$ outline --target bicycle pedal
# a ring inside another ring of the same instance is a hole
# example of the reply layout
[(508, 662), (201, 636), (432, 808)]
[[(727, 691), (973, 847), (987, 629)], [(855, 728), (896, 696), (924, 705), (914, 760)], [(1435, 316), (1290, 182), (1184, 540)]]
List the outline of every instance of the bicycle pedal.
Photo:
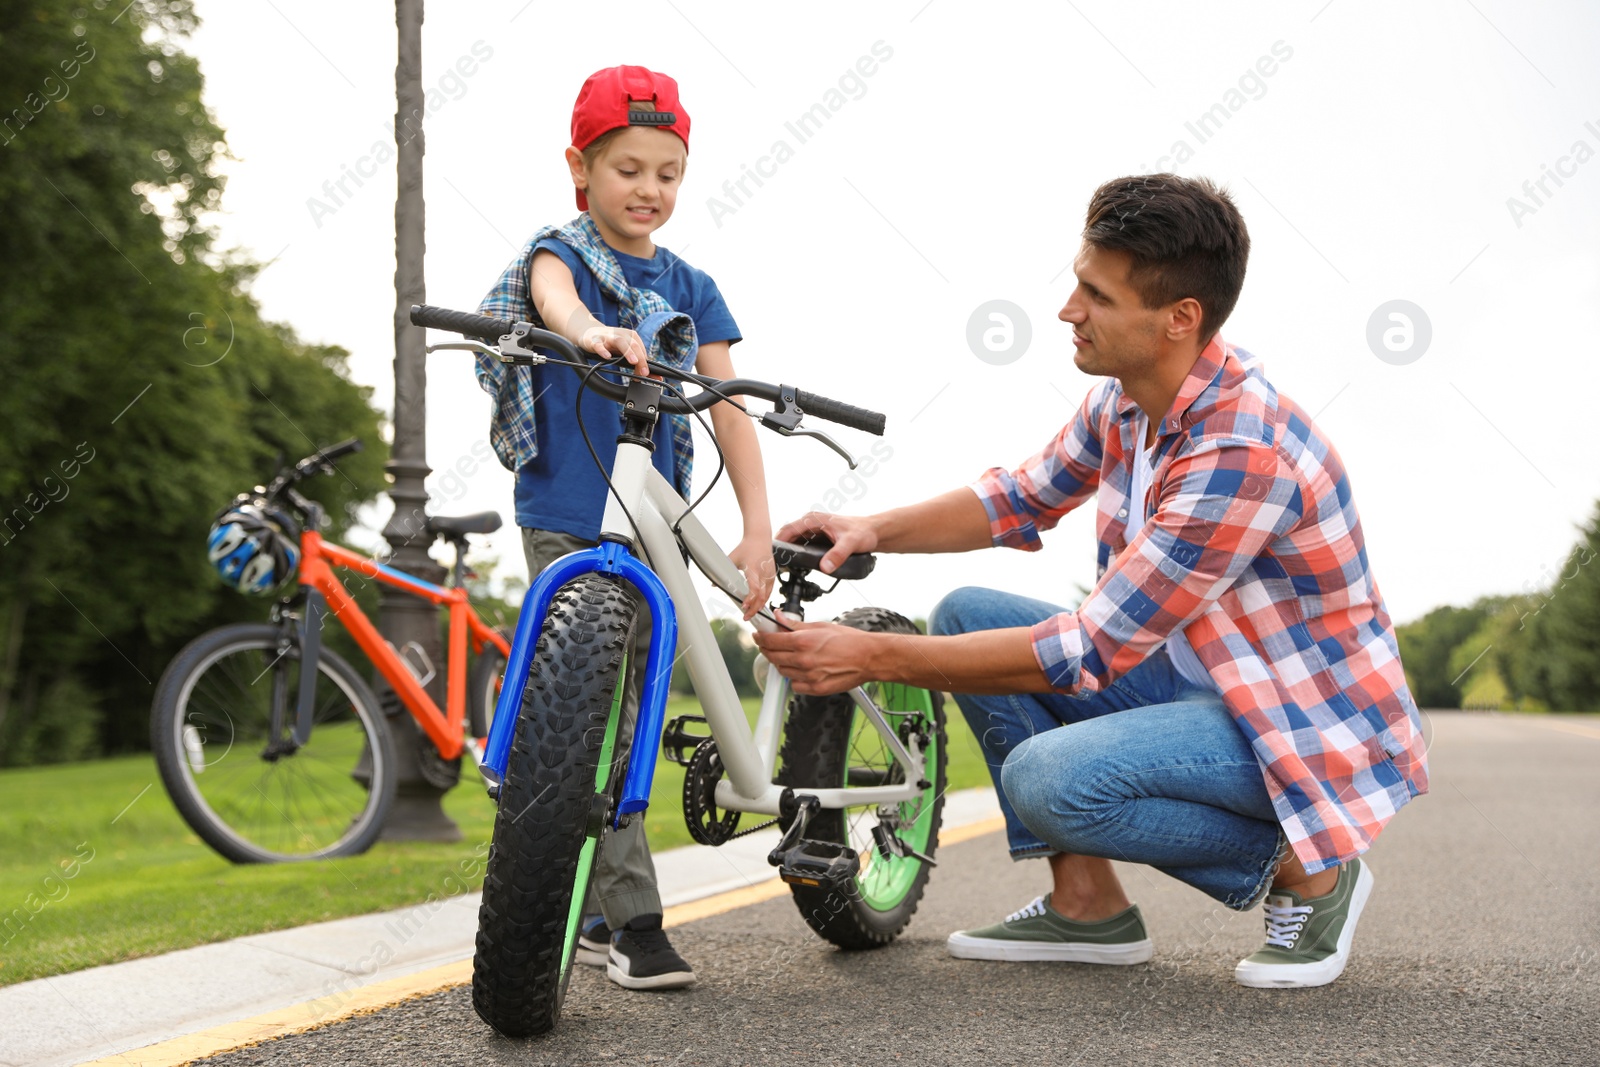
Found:
[[(689, 767), (695, 750), (700, 744), (711, 736), (707, 721), (703, 716), (691, 715), (680, 715), (670, 720), (662, 733), (662, 752), (666, 759), (683, 767)], [(705, 733), (692, 733), (686, 728), (691, 722), (707, 728)]]
[(859, 854), (851, 847), (831, 842), (802, 839), (786, 850), (776, 849), (769, 855), (769, 862), (778, 867), (780, 878), (790, 884), (832, 889), (846, 894), (853, 892), (855, 880), (860, 871)]

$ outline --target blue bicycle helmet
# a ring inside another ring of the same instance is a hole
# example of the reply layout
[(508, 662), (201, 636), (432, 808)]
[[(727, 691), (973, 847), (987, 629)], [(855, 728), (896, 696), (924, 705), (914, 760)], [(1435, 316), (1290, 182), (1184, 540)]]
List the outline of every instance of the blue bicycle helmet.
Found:
[(246, 494), (238, 498), (213, 521), (208, 538), (208, 557), (226, 583), (243, 593), (256, 595), (269, 593), (292, 576), (298, 565), (300, 555), (297, 525), (284, 512)]

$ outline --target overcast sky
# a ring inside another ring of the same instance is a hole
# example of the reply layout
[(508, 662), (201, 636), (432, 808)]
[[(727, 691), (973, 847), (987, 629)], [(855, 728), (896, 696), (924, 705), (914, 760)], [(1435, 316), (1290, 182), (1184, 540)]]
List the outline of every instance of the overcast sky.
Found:
[[(887, 458), (861, 478), (816, 443), (761, 434), (776, 526), (830, 495), (859, 513), (919, 500), (1030, 456), (1069, 418), (1093, 382), (1072, 366), (1069, 328), (1059, 322), (1088, 196), (1107, 177), (1163, 169), (1215, 179), (1234, 193), (1254, 242), (1243, 296), (1222, 334), (1262, 357), (1271, 381), (1312, 413), (1346, 460), (1380, 587), (1399, 622), (1441, 605), (1542, 584), (1559, 566), (1600, 491), (1600, 455), (1589, 410), (1600, 388), (1593, 331), (1600, 266), (1600, 11), (1593, 4), (1458, 0), (1399, 5), (1379, 2), (974, 4), (940, 0), (880, 4), (544, 3), (431, 4), (424, 30), (428, 302), (472, 310), (531, 231), (576, 214), (564, 162), (572, 101), (589, 72), (620, 63), (643, 64), (677, 77), (693, 124), (690, 161), (676, 213), (656, 239), (716, 278), (746, 338), (733, 353), (742, 375), (789, 383), (888, 413)], [(373, 171), (378, 143), (392, 139), (395, 37), (392, 3), (195, 0), (205, 26), (190, 44), (207, 78), (206, 95), (232, 144), (222, 240), (272, 262), (253, 287), (266, 313), (312, 340), (349, 348), (354, 373), (387, 409), (392, 392), (393, 163)], [(875, 577), (822, 603), (834, 613), (867, 601), (922, 615), (952, 586), (978, 583), (1070, 603), (1095, 577), (1091, 508), (1062, 522), (1037, 558), (1000, 550), (955, 557), (882, 559)], [(500, 509), (509, 525), (491, 546), (509, 573), (522, 571), (507, 471), (482, 463), (489, 409), (464, 356), (438, 353), (429, 362), (428, 455), (445, 511)], [(969, 345), (969, 319), (994, 299), (1021, 308), (1032, 340), (997, 353)], [(712, 531), (737, 539), (733, 493), (722, 486), (705, 508)], [(873, 439), (840, 429), (839, 439), (864, 454)], [(702, 444), (699, 485), (714, 466)], [(798, 124), (819, 103), (828, 118)]]

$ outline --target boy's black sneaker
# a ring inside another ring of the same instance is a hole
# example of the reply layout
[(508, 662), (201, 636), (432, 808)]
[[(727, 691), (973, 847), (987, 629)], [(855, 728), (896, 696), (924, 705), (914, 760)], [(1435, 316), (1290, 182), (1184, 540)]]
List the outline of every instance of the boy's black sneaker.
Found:
[(630, 989), (663, 989), (683, 987), (692, 984), (696, 979), (692, 969), (673, 948), (662, 928), (662, 917), (659, 913), (635, 917), (612, 935), (607, 972), (611, 981)]
[(575, 955), (577, 961), (586, 965), (605, 967), (609, 961), (610, 942), (612, 933), (603, 916), (586, 916), (582, 922)]

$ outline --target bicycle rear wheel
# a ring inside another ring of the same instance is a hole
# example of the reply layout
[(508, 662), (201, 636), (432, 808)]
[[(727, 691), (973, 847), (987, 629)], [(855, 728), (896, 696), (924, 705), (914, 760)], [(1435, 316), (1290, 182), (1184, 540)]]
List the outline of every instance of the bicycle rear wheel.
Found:
[(583, 905), (594, 863), (627, 757), (618, 737), (623, 693), (637, 608), (627, 590), (615, 580), (589, 574), (565, 585), (554, 597), (538, 641), (500, 793), (492, 844), (487, 861), (474, 963), (472, 1004), (481, 1018), (502, 1035), (518, 1037), (548, 1033), (558, 1019), (571, 974)]
[(152, 706), (151, 744), (163, 782), (184, 820), (209, 845), (236, 864), (321, 859), (362, 853), (375, 841), (394, 796), (396, 781), (391, 744), (371, 689), (342, 658), (323, 647), (315, 685), (313, 729), (305, 744), (296, 746), (290, 736), (295, 720), (301, 665), (298, 643), (292, 632), (270, 624), (240, 624), (211, 631), (185, 646), (163, 674)]
[[(863, 866), (848, 894), (824, 887), (790, 886), (797, 907), (812, 930), (843, 949), (870, 949), (888, 944), (904, 929), (917, 909), (931, 869), (915, 852), (931, 858), (936, 851), (946, 782), (945, 721), (942, 693), (897, 684), (872, 682), (863, 685), (903, 743), (921, 748), (927, 785), (912, 799), (898, 804), (821, 810), (809, 821), (807, 838), (849, 845), (858, 852)], [(866, 786), (904, 783), (904, 774), (881, 735), (847, 694), (792, 697), (777, 780), (800, 792), (828, 785)], [(915, 625), (897, 613), (867, 607), (846, 612), (836, 622), (871, 632), (917, 634)], [(886, 836), (887, 855), (874, 829)], [(898, 841), (905, 854), (893, 851)]]
[[(468, 675), (467, 698), (467, 721), (471, 737), (479, 740), (487, 738), (500, 692), (506, 659), (492, 643), (486, 642), (475, 658)], [(502, 635), (509, 641), (513, 635), (501, 629)]]

